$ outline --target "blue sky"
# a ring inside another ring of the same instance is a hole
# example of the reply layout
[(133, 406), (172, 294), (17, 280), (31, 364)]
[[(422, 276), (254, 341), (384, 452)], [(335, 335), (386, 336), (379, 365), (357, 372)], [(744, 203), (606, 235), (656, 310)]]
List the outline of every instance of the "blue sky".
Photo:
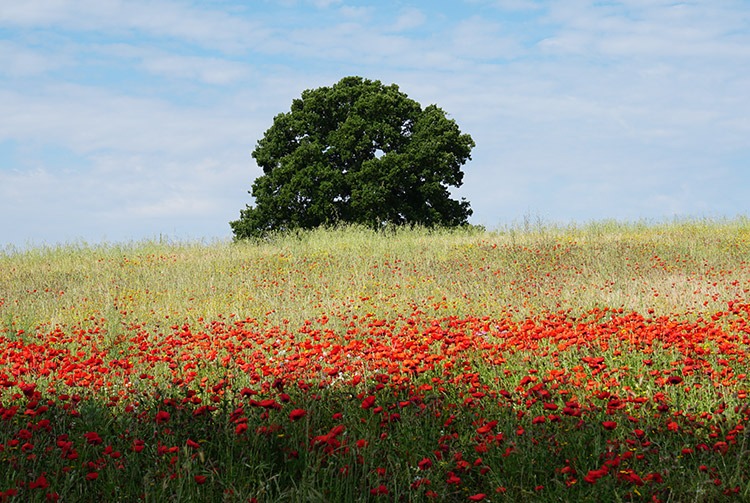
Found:
[(0, 10), (0, 219), (0, 247), (78, 242), (127, 241), (164, 237), (175, 239), (222, 239), (232, 236), (228, 225), (251, 200), (248, 190), (260, 171), (249, 154), (277, 114), (286, 111), (303, 90), (333, 84), (346, 75), (357, 75), (399, 85), (401, 90), (424, 106), (435, 102), (477, 142), (456, 197), (467, 197), (474, 211), (471, 221), (494, 229), (528, 219), (567, 223), (606, 219), (659, 221), (676, 217), (730, 217), (750, 214), (750, 2), (743, 0), (666, 1), (662, 0), (563, 1), (531, 0), (374, 1), (323, 0), (189, 1), (165, 0), (27, 0), (5, 3)]

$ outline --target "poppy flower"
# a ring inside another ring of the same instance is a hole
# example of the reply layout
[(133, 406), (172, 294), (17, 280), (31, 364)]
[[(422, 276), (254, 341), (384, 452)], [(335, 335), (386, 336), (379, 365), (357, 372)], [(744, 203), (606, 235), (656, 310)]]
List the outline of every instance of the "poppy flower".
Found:
[(368, 396), (362, 401), (361, 406), (362, 409), (367, 409), (371, 408), (374, 404), (376, 400), (375, 396), (369, 395), (371, 396)]
[(432, 461), (428, 458), (423, 458), (422, 460), (418, 462), (418, 466), (420, 470), (426, 470), (432, 467)]
[(613, 430), (617, 427), (617, 423), (613, 421), (604, 421), (603, 420), (602, 425), (606, 430)]
[(296, 421), (300, 419), (306, 415), (307, 414), (306, 410), (297, 408), (299, 409), (295, 409), (290, 412), (289, 417), (291, 421)]
[(36, 488), (41, 489), (45, 489), (49, 487), (49, 483), (44, 474), (42, 474), (35, 480), (29, 483), (29, 489), (34, 489)]
[(98, 433), (94, 432), (88, 432), (83, 434), (83, 435), (87, 442), (91, 445), (98, 445), (102, 443), (102, 440)]

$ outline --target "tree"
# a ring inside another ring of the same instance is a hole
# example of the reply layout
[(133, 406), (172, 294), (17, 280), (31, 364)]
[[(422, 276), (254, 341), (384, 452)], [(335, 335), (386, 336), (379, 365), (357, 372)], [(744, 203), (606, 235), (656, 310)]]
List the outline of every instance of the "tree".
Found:
[(387, 225), (457, 226), (466, 224), (472, 212), (466, 199), (450, 199), (449, 186), (461, 187), (463, 176), (462, 168), (475, 144), (469, 134), (462, 134), (454, 121), (434, 104), (423, 108), (393, 84), (388, 86), (359, 77), (346, 77), (333, 86), (304, 91), (299, 99), (294, 99), (289, 112), (277, 115), (251, 155), (264, 172), (251, 185), (255, 204), (240, 211), (240, 219), (230, 223), (236, 238), (257, 237), (274, 230), (287, 230), (345, 223), (363, 224), (377, 229)]

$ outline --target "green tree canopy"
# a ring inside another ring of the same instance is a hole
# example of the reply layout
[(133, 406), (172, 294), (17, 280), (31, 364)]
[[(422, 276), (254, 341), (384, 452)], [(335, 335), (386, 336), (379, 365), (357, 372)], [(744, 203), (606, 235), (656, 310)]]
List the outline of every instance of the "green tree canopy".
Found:
[(389, 86), (359, 77), (346, 77), (333, 86), (304, 91), (299, 99), (294, 99), (289, 112), (277, 115), (251, 155), (264, 172), (251, 185), (255, 204), (240, 211), (240, 219), (230, 223), (236, 238), (257, 237), (273, 230), (287, 230), (345, 223), (356, 223), (378, 228), (388, 225), (417, 224), (427, 226), (456, 226), (465, 224), (472, 212), (467, 201), (450, 199), (449, 186), (460, 187), (463, 177), (461, 167), (466, 163), (475, 144), (469, 134), (462, 134), (454, 121), (434, 104), (423, 108), (393, 84)]

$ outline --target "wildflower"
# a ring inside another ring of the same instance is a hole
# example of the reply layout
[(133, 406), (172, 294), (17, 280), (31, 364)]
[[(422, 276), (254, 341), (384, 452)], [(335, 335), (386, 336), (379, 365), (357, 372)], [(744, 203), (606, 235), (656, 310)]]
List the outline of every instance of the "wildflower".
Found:
[(87, 472), (86, 478), (88, 481), (92, 481), (96, 480), (99, 476), (99, 473), (97, 472), (89, 472), (88, 474)]
[(585, 481), (591, 484), (593, 484), (599, 479), (603, 477), (608, 473), (608, 468), (607, 470), (606, 466), (596, 470), (590, 470), (584, 478)]
[(206, 476), (202, 475), (195, 475), (194, 478), (195, 482), (200, 485), (204, 484), (206, 482), (207, 478)]
[(382, 484), (377, 487), (370, 490), (371, 495), (387, 495), (388, 493), (388, 488), (384, 485)]
[(447, 483), (450, 484), (455, 484), (457, 485), (461, 483), (461, 481), (460, 477), (456, 476), (454, 472), (448, 472)]
[(155, 416), (155, 420), (157, 424), (162, 424), (168, 422), (170, 419), (170, 415), (168, 412), (159, 410)]
[(376, 398), (375, 396), (370, 395), (363, 399), (361, 406), (362, 409), (368, 409), (372, 407), (374, 405)]
[(486, 496), (486, 494), (482, 493), (478, 493), (468, 497), (469, 500), (472, 501), (482, 501)]
[(428, 458), (424, 457), (421, 461), (418, 462), (418, 466), (420, 470), (426, 470), (432, 467), (432, 461)]
[(84, 437), (90, 445), (98, 445), (102, 443), (102, 440), (98, 433), (94, 432), (88, 432), (83, 434)]
[(477, 433), (480, 434), (484, 434), (488, 433), (499, 423), (496, 419), (485, 424), (477, 429)]
[(49, 483), (44, 474), (42, 474), (35, 480), (29, 483), (28, 487), (31, 489), (39, 488), (40, 489), (45, 489), (49, 487)]
[(281, 409), (282, 407), (279, 403), (272, 399), (264, 399), (259, 402), (259, 406), (260, 406), (267, 409)]
[(602, 425), (606, 430), (613, 430), (617, 427), (617, 423), (613, 421), (604, 421), (603, 420)]
[(717, 441), (713, 446), (713, 450), (721, 454), (725, 454), (728, 450), (728, 446), (727, 442), (721, 441)]
[(291, 421), (296, 421), (300, 419), (306, 415), (307, 414), (306, 410), (297, 408), (299, 409), (295, 409), (290, 412), (289, 417)]

